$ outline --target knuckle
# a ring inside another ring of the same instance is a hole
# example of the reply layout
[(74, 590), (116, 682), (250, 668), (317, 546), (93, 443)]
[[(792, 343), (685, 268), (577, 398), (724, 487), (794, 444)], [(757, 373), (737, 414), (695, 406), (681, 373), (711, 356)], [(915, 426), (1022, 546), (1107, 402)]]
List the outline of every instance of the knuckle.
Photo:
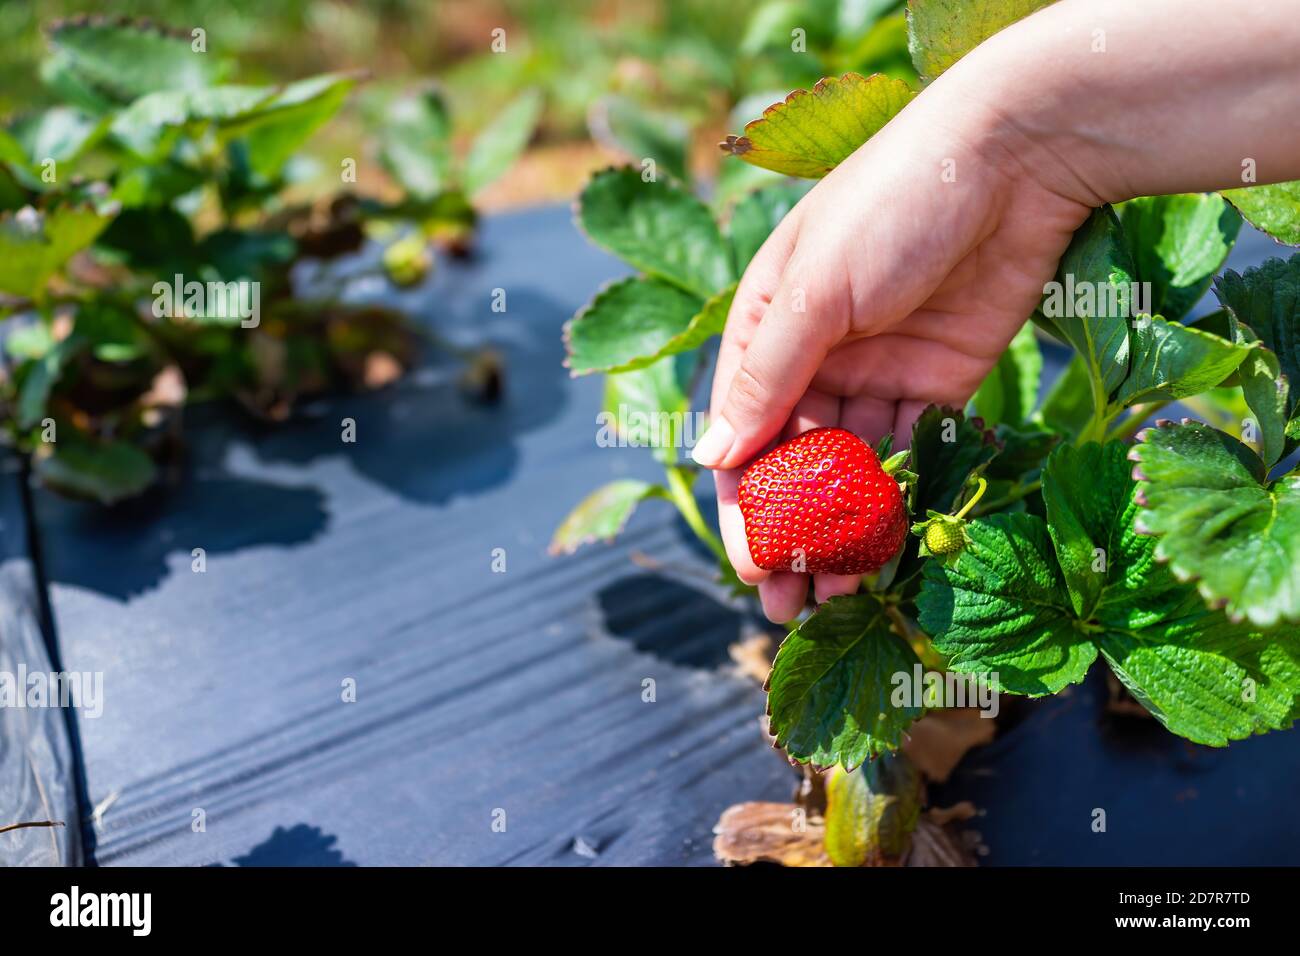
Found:
[(759, 415), (765, 411), (769, 404), (771, 392), (750, 367), (748, 361), (742, 361), (733, 378), (727, 399), (725, 415), (735, 424), (734, 416), (747, 419)]

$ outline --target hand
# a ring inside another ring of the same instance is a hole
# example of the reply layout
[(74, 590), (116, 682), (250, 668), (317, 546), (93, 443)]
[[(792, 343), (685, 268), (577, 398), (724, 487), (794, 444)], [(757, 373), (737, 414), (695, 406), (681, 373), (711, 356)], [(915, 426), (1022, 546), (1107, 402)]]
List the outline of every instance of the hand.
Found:
[[(896, 449), (906, 448), (915, 417), (931, 402), (961, 406), (969, 399), (1036, 305), (1074, 231), (1100, 201), (1043, 163), (1042, 155), (998, 130), (998, 117), (980, 115), (976, 103), (940, 102), (938, 83), (810, 191), (773, 233), (746, 270), (731, 307), (713, 381), (710, 428), (693, 452), (697, 462), (715, 471), (721, 530), (730, 560), (743, 582), (758, 585), (765, 613), (775, 622), (794, 618), (806, 601), (809, 575), (757, 569), (749, 553), (736, 495), (741, 467), (772, 445), (818, 426), (839, 425), (872, 442), (892, 430)], [(857, 590), (858, 577), (818, 574), (814, 583), (817, 601)]]

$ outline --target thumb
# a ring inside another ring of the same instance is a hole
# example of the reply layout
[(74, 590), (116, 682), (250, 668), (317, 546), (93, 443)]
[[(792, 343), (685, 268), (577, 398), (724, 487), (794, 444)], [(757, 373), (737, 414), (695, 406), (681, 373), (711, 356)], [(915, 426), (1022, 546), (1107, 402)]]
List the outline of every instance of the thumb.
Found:
[[(786, 281), (771, 302), (725, 387), (725, 394), (709, 428), (692, 451), (695, 462), (710, 469), (729, 469), (742, 466), (778, 435), (808, 387), (838, 336), (837, 321), (807, 308), (805, 289)], [(729, 370), (720, 366), (717, 374), (726, 375)]]

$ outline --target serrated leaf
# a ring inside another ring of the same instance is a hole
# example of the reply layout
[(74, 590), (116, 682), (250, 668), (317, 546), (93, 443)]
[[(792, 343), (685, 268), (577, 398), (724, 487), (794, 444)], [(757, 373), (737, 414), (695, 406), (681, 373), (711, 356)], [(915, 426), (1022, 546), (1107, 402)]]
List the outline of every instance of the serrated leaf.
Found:
[(386, 171), (412, 196), (427, 199), (436, 195), (448, 186), (451, 170), (451, 120), (446, 102), (437, 90), (432, 89), (394, 99), (385, 110), (385, 120), (380, 131), (379, 158)]
[(690, 127), (684, 120), (673, 114), (647, 108), (625, 96), (610, 94), (597, 101), (592, 107), (589, 125), (597, 142), (622, 153), (638, 167), (647, 159), (653, 160), (657, 167), (683, 183), (690, 180), (688, 162), (690, 139)]
[(950, 669), (979, 676), (995, 689), (1033, 696), (1056, 693), (1068, 684), (1081, 682), (1097, 653), (1088, 633), (1077, 627), (1045, 522), (1036, 516), (1018, 513), (996, 514), (966, 524), (968, 543), (953, 563), (927, 561), (918, 602), (920, 627), (931, 636), (935, 649), (946, 657)]
[(613, 540), (620, 533), (638, 504), (649, 497), (666, 497), (668, 492), (662, 487), (648, 482), (631, 479), (621, 479), (606, 484), (589, 495), (565, 518), (554, 534), (549, 549), (552, 554), (569, 554), (585, 543)]
[(1247, 345), (1257, 345), (1248, 352), (1236, 372), (1243, 397), (1254, 417), (1258, 430), (1257, 441), (1253, 442), (1266, 466), (1270, 468), (1287, 452), (1287, 437), (1300, 437), (1289, 435), (1287, 417), (1291, 406), (1289, 381), (1283, 373), (1276, 353), (1264, 347), (1250, 328), (1233, 321), (1231, 330), (1234, 338)]
[(878, 600), (869, 594), (832, 597), (785, 639), (777, 653), (769, 681), (770, 730), (793, 760), (818, 766), (840, 765), (850, 770), (872, 757), (898, 748), (905, 728), (921, 715), (921, 706), (897, 706), (892, 702), (895, 673), (910, 675), (918, 659), (908, 644), (890, 630), (889, 620)]
[(101, 442), (60, 437), (52, 454), (35, 458), (33, 472), (43, 484), (67, 494), (95, 500), (102, 504), (110, 505), (142, 493), (153, 484), (157, 476), (156, 465), (145, 451), (124, 441)]
[(71, 257), (91, 244), (112, 219), (112, 209), (100, 210), (89, 204), (79, 205), (61, 205), (39, 212), (30, 206), (11, 214), (0, 214), (0, 291), (24, 298), (33, 299), (41, 295), (49, 278), (65, 266)]
[(595, 242), (642, 271), (706, 300), (735, 279), (731, 253), (707, 207), (688, 192), (664, 180), (643, 181), (637, 170), (624, 168), (604, 170), (591, 178), (579, 199), (578, 219), (584, 231)]
[(903, 82), (880, 74), (864, 77), (855, 73), (847, 73), (840, 77), (827, 77), (818, 81), (811, 91), (796, 90), (783, 101), (766, 109), (760, 118), (747, 124), (742, 136), (729, 136), (722, 146), (725, 150), (751, 164), (787, 175), (815, 179), (827, 174), (888, 123), (916, 94)]
[(1126, 458), (1126, 446), (1119, 441), (1103, 445), (1090, 442), (1077, 448), (1067, 445), (1059, 446), (1049, 458), (1042, 476), (1042, 492), (1047, 512), (1048, 528), (1076, 616), (1083, 620), (1091, 618), (1114, 573), (1122, 574), (1125, 569), (1121, 561), (1119, 538), (1127, 526), (1116, 517), (1124, 513), (1132, 497), (1132, 481)]
[(1172, 322), (1182, 319), (1207, 291), (1212, 279), (1226, 260), (1240, 230), (1241, 218), (1234, 208), (1216, 193), (1199, 193), (1144, 197), (1125, 202), (1117, 209), (1139, 282), (1150, 284), (1150, 301), (1143, 303), (1148, 314), (1164, 316)]
[(1042, 367), (1042, 358), (1032, 324), (1026, 323), (1013, 339), (970, 401), (974, 412), (990, 425), (1001, 423), (1017, 425), (1028, 419), (1036, 406)]
[(1281, 242), (1290, 245), (1300, 245), (1300, 180), (1275, 184), (1240, 188), (1222, 191), (1222, 195), (1230, 201), (1253, 226)]
[(19, 429), (29, 429), (41, 422), (45, 415), (50, 393), (57, 382), (66, 363), (81, 349), (82, 342), (73, 337), (68, 337), (54, 343), (42, 354), (29, 360), (25, 364), (18, 396), (15, 420)]
[[(1277, 358), (1281, 371), (1291, 383), (1300, 382), (1300, 252), (1288, 259), (1270, 258), (1260, 266), (1247, 269), (1241, 275), (1229, 269), (1215, 281), (1215, 292), (1221, 304), (1231, 312), (1238, 322), (1248, 327)], [(1289, 397), (1288, 415), (1294, 413), (1300, 398), (1300, 389), (1293, 389)]]
[(1141, 530), (1159, 537), (1154, 553), (1181, 579), (1199, 579), (1198, 589), (1208, 600), (1224, 602), (1230, 616), (1245, 616), (1260, 627), (1272, 627), (1280, 621), (1300, 621), (1300, 476), (1293, 474), (1267, 487), (1263, 463), (1250, 449), (1232, 437), (1199, 422), (1147, 429), (1130, 454), (1137, 463), (1139, 501), (1144, 509), (1137, 522)]
[(1079, 434), (1092, 418), (1093, 407), (1089, 381), (1088, 363), (1076, 352), (1052, 385), (1035, 417), (1043, 425), (1072, 439)]
[(48, 30), (51, 49), (61, 57), (61, 67), (74, 74), (82, 84), (118, 103), (124, 105), (146, 94), (161, 90), (197, 91), (209, 87), (220, 79), (223, 64), (215, 54), (194, 51), (190, 37), (170, 34), (150, 24), (91, 19), (60, 21)]
[(71, 107), (57, 106), (16, 120), (11, 124), (8, 132), (22, 153), (21, 160), (28, 169), (38, 173), (41, 165), (50, 159), (58, 163), (72, 162), (93, 146), (106, 130), (108, 124)]
[(687, 389), (699, 361), (698, 352), (687, 352), (665, 357), (644, 368), (606, 375), (603, 409), (612, 425), (614, 436), (621, 442), (634, 447), (650, 447), (658, 460), (671, 464), (677, 460), (679, 448), (687, 437), (695, 438), (693, 428), (689, 437), (686, 433), (689, 425), (690, 401)]
[(931, 405), (925, 409), (914, 425), (910, 447), (912, 454), (911, 469), (920, 476), (916, 486), (915, 511), (934, 510), (946, 513), (956, 504), (970, 475), (994, 458), (998, 450), (993, 433), (979, 426), (960, 411), (952, 407)]
[(657, 280), (634, 277), (618, 281), (606, 287), (565, 326), (565, 340), (568, 351), (567, 365), (575, 376), (598, 371), (627, 371), (648, 366), (663, 356), (670, 344), (684, 335), (704, 305), (699, 298), (674, 286)]
[(224, 143), (237, 138), (246, 142), (249, 166), (256, 174), (269, 179), (277, 175), (286, 161), (311, 135), (340, 109), (358, 78), (356, 74), (323, 74), (278, 87), (248, 114), (224, 118), (219, 124), (219, 134)]
[(973, 48), (1007, 26), (1050, 4), (1053, 0), (908, 0), (909, 50), (917, 72), (927, 82), (933, 80)]
[(1163, 317), (1143, 315), (1134, 320), (1130, 348), (1130, 368), (1116, 396), (1116, 401), (1125, 406), (1165, 399), (1177, 399), (1199, 394), (1218, 385), (1236, 369), (1251, 350), (1249, 344), (1229, 340), (1197, 328), (1167, 321)]
[(728, 237), (734, 252), (737, 273), (742, 274), (758, 250), (781, 221), (808, 191), (812, 184), (802, 181), (777, 183), (754, 190), (737, 203), (732, 213), (728, 231)]
[(1131, 316), (1134, 269), (1118, 220), (1109, 206), (1093, 210), (1087, 222), (1076, 231), (1058, 266), (1055, 285), (1044, 298), (1040, 310), (1085, 360), (1090, 377), (1107, 397), (1118, 388), (1126, 376), (1129, 362), (1128, 320)]
[[(918, 476), (911, 497), (911, 514), (920, 516), (931, 510), (945, 514), (951, 512), (965, 489), (968, 478), (992, 460), (999, 450), (992, 432), (978, 426), (962, 412), (952, 407), (931, 405), (925, 409), (914, 424), (910, 445), (911, 455), (909, 470)], [(896, 581), (904, 581), (921, 569), (920, 539), (908, 537), (895, 576)]]
[(465, 158), (461, 178), (465, 192), (472, 197), (503, 175), (515, 162), (528, 144), (541, 116), (542, 98), (538, 90), (528, 90), (509, 103), (474, 139)]
[(1049, 453), (1061, 442), (1061, 435), (1053, 431), (1036, 429), (1026, 425), (1024, 429), (1000, 424), (993, 433), (1001, 448), (987, 466), (984, 473), (990, 480), (1015, 481), (1026, 480), (1040, 469)]
[(1158, 627), (1135, 633), (1109, 629), (1101, 638), (1101, 651), (1119, 678), (1140, 702), (1172, 732), (1204, 745), (1221, 746), (1252, 734), (1290, 727), (1294, 721), (1296, 700), (1300, 692), (1300, 643), (1294, 633), (1264, 634), (1243, 625), (1232, 624), (1220, 613), (1207, 610), (1194, 592), (1186, 592), (1185, 603)]
[(914, 765), (904, 755), (884, 754), (852, 771), (834, 768), (826, 780), (825, 849), (835, 866), (853, 866), (897, 864), (910, 846), (912, 834), (919, 820), (922, 800), (922, 780)]
[(357, 76), (349, 74), (324, 74), (277, 87), (225, 85), (197, 91), (165, 89), (142, 97), (115, 115), (108, 129), (115, 140), (142, 160), (151, 162), (163, 159), (183, 134), (196, 139), (212, 128), (223, 144), (238, 139), (246, 141), (248, 160), (253, 170), (264, 176), (272, 176), (295, 149), (342, 105)]

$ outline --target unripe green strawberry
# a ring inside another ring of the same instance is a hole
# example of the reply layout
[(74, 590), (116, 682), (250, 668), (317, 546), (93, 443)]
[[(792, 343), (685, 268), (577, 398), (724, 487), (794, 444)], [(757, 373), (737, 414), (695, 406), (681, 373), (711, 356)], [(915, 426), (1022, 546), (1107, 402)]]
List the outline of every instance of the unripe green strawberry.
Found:
[(908, 532), (907, 511), (897, 480), (883, 470), (874, 449), (858, 437), (841, 428), (817, 428), (804, 433), (760, 457), (747, 468), (740, 481), (738, 495), (750, 552), (756, 566), (768, 570), (796, 570), (811, 573), (862, 574), (880, 569), (898, 552)]
[(966, 540), (961, 520), (936, 518), (926, 527), (924, 540), (926, 547), (931, 554), (938, 556), (948, 555), (959, 551), (965, 546)]
[(396, 285), (404, 287), (415, 285), (424, 279), (432, 267), (432, 257), (423, 236), (419, 234), (413, 234), (393, 242), (383, 253), (383, 265), (389, 277)]

